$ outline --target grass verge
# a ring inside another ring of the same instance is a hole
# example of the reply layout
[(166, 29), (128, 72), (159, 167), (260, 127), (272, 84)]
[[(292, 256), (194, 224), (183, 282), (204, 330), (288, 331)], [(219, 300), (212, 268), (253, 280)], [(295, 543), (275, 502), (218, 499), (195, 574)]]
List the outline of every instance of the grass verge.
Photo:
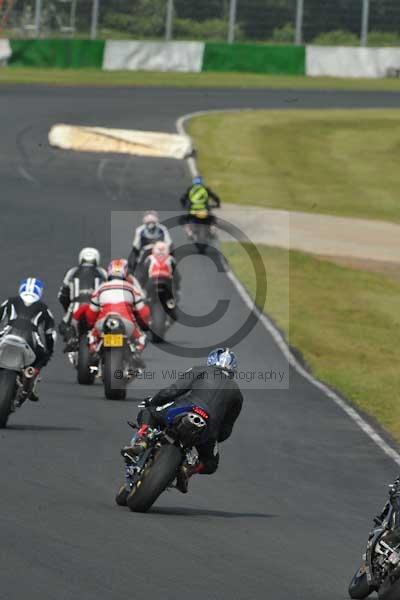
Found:
[(189, 132), (194, 137), (198, 151), (200, 170), (206, 174), (209, 182), (227, 202), (258, 205), (271, 208), (400, 222), (399, 200), (400, 170), (397, 163), (400, 146), (400, 111), (383, 109), (369, 110), (352, 109), (348, 110), (306, 110), (250, 111), (227, 113), (217, 113), (195, 118), (189, 122)]
[(400, 92), (400, 81), (396, 79), (358, 79), (312, 78), (301, 76), (280, 76), (246, 73), (165, 73), (161, 72), (105, 71), (94, 69), (54, 69), (14, 67), (0, 68), (0, 84), (42, 84), (64, 86), (150, 86), (211, 88), (240, 88), (244, 89), (253, 88), (278, 89), (329, 89), (387, 91), (395, 91)]
[[(400, 345), (400, 316), (398, 308), (400, 293), (400, 284), (384, 276), (342, 267), (297, 251), (289, 251), (263, 246), (258, 246), (266, 267), (268, 280), (268, 295), (265, 309), (285, 332), (291, 345), (301, 350), (306, 361), (316, 376), (343, 393), (358, 407), (373, 417), (400, 442), (400, 370), (398, 364), (398, 349)], [(255, 282), (244, 251), (238, 243), (223, 243), (223, 249), (233, 269), (254, 298)], [(285, 305), (284, 298), (288, 298), (290, 320)]]

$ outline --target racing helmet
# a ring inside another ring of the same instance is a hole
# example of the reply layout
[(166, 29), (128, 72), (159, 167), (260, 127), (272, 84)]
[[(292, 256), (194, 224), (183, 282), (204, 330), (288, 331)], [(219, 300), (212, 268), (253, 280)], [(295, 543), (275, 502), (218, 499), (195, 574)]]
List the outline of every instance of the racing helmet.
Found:
[(108, 279), (117, 279), (126, 280), (128, 275), (128, 260), (120, 258), (122, 259), (115, 259), (110, 262), (107, 271)]
[(147, 211), (144, 215), (143, 220), (143, 224), (144, 224), (147, 231), (152, 232), (153, 232), (159, 223), (159, 216), (157, 211), (153, 210), (149, 211)]
[(29, 306), (35, 302), (39, 301), (42, 297), (44, 286), (43, 282), (39, 279), (35, 278), (28, 278), (21, 281), (19, 288), (19, 295), (23, 301), (25, 305)]
[(100, 262), (100, 255), (99, 251), (95, 248), (89, 247), (85, 247), (80, 251), (79, 256), (79, 264), (92, 264), (98, 266)]
[(213, 366), (220, 367), (227, 370), (232, 371), (237, 370), (237, 359), (235, 353), (228, 348), (219, 348), (209, 353), (207, 360), (207, 366)]
[(195, 176), (192, 181), (193, 185), (203, 185), (203, 178), (200, 176)]
[(156, 258), (161, 258), (166, 257), (169, 255), (169, 251), (168, 244), (162, 241), (157, 241), (159, 242), (156, 242), (153, 248), (152, 253)]

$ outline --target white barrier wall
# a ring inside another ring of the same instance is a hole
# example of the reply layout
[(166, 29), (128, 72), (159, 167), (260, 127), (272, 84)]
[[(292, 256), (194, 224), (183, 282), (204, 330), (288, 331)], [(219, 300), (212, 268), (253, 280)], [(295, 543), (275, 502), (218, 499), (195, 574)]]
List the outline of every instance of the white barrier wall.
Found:
[(390, 76), (393, 71), (400, 70), (400, 48), (378, 48), (344, 47), (316, 46), (306, 46), (306, 75), (311, 76), (318, 76), (380, 78)]
[(0, 39), (0, 66), (2, 65), (6, 65), (7, 61), (10, 57), (12, 53), (10, 44), (8, 40), (6, 39)]
[(200, 42), (151, 42), (129, 41), (118, 41), (108, 40), (105, 45), (105, 50), (103, 62), (103, 69), (108, 70), (138, 70), (161, 71), (190, 72), (200, 72), (202, 68), (204, 49), (205, 44)]

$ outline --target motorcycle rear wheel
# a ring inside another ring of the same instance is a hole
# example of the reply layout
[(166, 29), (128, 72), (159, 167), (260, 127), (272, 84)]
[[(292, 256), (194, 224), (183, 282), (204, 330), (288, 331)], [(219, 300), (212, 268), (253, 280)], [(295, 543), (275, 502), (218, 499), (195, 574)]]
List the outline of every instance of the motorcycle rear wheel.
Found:
[(176, 475), (176, 471), (182, 461), (182, 456), (181, 451), (175, 446), (171, 445), (167, 445), (161, 447), (154, 456), (154, 460), (151, 466), (143, 474), (140, 480), (135, 486), (127, 498), (127, 504), (131, 511), (136, 512), (147, 512), (158, 498), (165, 490), (169, 484), (173, 481)]
[(167, 316), (165, 311), (160, 301), (156, 300), (151, 308), (152, 320), (151, 330), (152, 334), (152, 339), (153, 343), (158, 343), (163, 341), (165, 336), (166, 328), (166, 322)]
[(398, 600), (400, 597), (400, 577), (399, 574), (397, 579), (393, 584), (390, 580), (388, 576), (380, 587), (378, 592), (378, 596), (379, 600)]
[(367, 578), (367, 574), (365, 572), (361, 572), (361, 568), (359, 568), (353, 577), (350, 583), (348, 591), (350, 596), (353, 600), (362, 600), (367, 597), (372, 593), (373, 587), (369, 585)]
[(84, 385), (92, 385), (95, 379), (95, 375), (90, 369), (92, 358), (90, 353), (86, 336), (81, 336), (79, 340), (78, 358), (77, 369), (77, 379), (79, 384)]
[(0, 428), (5, 428), (7, 424), (8, 418), (10, 414), (15, 393), (17, 373), (13, 371), (4, 369), (0, 369)]
[[(106, 399), (115, 400), (124, 400), (126, 397), (126, 382), (123, 378), (124, 360), (123, 361), (124, 353), (123, 349), (117, 349), (113, 349), (104, 351), (103, 362), (103, 373), (104, 391)], [(122, 377), (115, 377), (116, 373), (120, 373)]]

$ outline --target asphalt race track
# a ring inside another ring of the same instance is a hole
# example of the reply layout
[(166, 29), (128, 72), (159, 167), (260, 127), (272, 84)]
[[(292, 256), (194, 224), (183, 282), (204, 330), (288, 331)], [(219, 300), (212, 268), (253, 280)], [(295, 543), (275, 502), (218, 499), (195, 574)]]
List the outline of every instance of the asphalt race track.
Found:
[[(104, 401), (101, 384), (81, 388), (60, 349), (44, 373), (39, 405), (27, 405), (9, 420), (9, 428), (0, 433), (0, 599), (5, 600), (122, 600), (147, 597), (156, 600), (344, 600), (348, 581), (356, 567), (372, 516), (384, 502), (385, 486), (396, 474), (396, 467), (339, 408), (289, 368), (273, 341), (259, 323), (236, 347), (242, 369), (270, 369), (284, 372), (283, 383), (245, 391), (245, 406), (232, 438), (222, 448), (221, 467), (215, 476), (193, 478), (188, 496), (173, 491), (163, 496), (148, 515), (136, 515), (114, 505), (114, 495), (123, 475), (119, 449), (131, 435), (125, 421), (136, 414), (136, 399), (145, 395), (144, 390), (133, 387), (126, 402)], [(127, 254), (136, 217), (128, 214), (111, 241), (111, 211), (136, 211), (151, 207), (163, 210), (176, 210), (178, 197), (189, 181), (185, 162), (69, 153), (48, 148), (47, 130), (55, 122), (174, 131), (176, 117), (192, 111), (220, 108), (351, 107), (399, 107), (399, 93), (134, 89), (84, 89), (1, 86), (0, 91), (1, 134), (0, 142), (2, 298), (14, 293), (19, 279), (34, 274), (46, 280), (46, 299), (59, 318), (56, 293), (65, 269), (74, 263), (78, 250), (85, 245), (97, 245), (108, 260), (111, 246)], [(190, 348), (218, 344), (245, 319), (249, 312), (228, 279), (208, 258), (188, 257), (182, 261), (184, 311), (198, 316), (210, 312), (219, 298), (231, 299), (227, 312), (213, 328), (172, 328), (169, 340), (190, 350), (181, 359), (164, 348), (147, 347), (145, 356), (150, 370), (185, 368), (191, 363)]]

